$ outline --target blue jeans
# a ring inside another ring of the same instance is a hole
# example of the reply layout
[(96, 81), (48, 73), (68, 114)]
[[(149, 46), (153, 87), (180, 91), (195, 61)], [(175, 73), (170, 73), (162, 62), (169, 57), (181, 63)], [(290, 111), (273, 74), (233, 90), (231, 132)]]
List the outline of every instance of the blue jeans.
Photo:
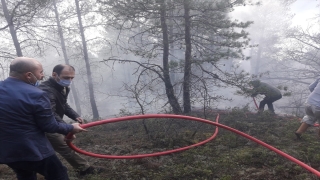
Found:
[(7, 163), (8, 166), (13, 169), (17, 176), (17, 180), (37, 180), (36, 172), (44, 176), (46, 180), (69, 180), (66, 167), (62, 165), (61, 161), (60, 161), (56, 155), (52, 155), (40, 161), (22, 161), (10, 163)]

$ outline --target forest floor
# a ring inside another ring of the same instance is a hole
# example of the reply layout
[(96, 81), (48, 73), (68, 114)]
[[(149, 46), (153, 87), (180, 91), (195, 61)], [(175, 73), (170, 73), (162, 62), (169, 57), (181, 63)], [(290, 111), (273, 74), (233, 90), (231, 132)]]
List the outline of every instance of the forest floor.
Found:
[[(137, 179), (146, 180), (206, 179), (211, 180), (314, 180), (318, 178), (307, 170), (272, 151), (258, 144), (220, 127), (216, 138), (204, 145), (192, 148), (184, 151), (162, 156), (137, 159), (103, 159), (84, 156), (92, 165), (102, 167), (106, 170), (100, 173), (83, 177), (78, 177), (71, 167), (65, 160), (61, 159), (68, 169), (70, 179), (97, 180), (113, 180), (122, 179), (133, 180)], [(208, 124), (192, 121), (161, 118), (163, 119), (143, 119), (106, 124), (94, 127), (88, 128), (89, 132), (78, 134), (74, 144), (84, 150), (96, 153), (111, 155), (132, 155), (159, 152), (191, 145), (202, 141), (212, 136), (215, 131), (215, 127)], [(300, 125), (298, 117), (279, 115), (272, 115), (268, 113), (258, 114), (241, 109), (233, 109), (228, 111), (211, 111), (212, 115), (204, 118), (215, 122), (216, 114), (220, 114), (219, 123), (231, 127), (256, 138), (296, 158), (317, 170), (320, 170), (320, 155), (319, 151), (320, 141), (317, 135), (317, 127), (310, 127), (301, 140), (297, 140), (294, 132)], [(0, 165), (0, 180), (9, 180), (16, 179), (13, 171), (4, 165)], [(202, 117), (195, 112), (192, 116)], [(45, 179), (39, 175), (40, 180)]]

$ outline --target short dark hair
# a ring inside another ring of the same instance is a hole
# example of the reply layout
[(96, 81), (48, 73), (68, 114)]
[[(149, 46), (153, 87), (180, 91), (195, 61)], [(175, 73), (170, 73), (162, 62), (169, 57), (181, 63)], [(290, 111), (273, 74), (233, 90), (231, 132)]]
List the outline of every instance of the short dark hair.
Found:
[(34, 63), (32, 63), (25, 61), (20, 61), (13, 64), (10, 64), (10, 73), (15, 73), (22, 74), (28, 72), (32, 72), (34, 71), (36, 67), (35, 67)]
[(66, 66), (71, 67), (75, 72), (75, 68), (74, 67), (70, 65), (59, 64), (57, 65), (53, 68), (53, 72), (58, 73), (56, 74), (60, 75), (62, 71)]

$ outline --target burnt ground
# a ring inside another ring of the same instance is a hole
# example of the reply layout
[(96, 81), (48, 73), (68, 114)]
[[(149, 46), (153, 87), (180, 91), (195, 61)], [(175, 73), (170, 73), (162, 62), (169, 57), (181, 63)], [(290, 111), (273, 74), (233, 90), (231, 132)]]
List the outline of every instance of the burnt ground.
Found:
[[(240, 180), (312, 180), (319, 179), (307, 170), (272, 151), (245, 138), (220, 127), (216, 138), (204, 145), (180, 152), (162, 156), (137, 159), (103, 159), (84, 156), (92, 165), (103, 167), (105, 171), (99, 174), (91, 175), (82, 178), (78, 177), (71, 167), (62, 159), (63, 163), (68, 167), (70, 179), (105, 180), (110, 179), (160, 179), (170, 180), (179, 179)], [(186, 146), (208, 139), (214, 132), (216, 126), (192, 121), (161, 118), (163, 119), (143, 119), (107, 124), (89, 128), (89, 132), (78, 134), (74, 144), (84, 150), (102, 154), (115, 155), (132, 155), (158, 152)], [(218, 111), (212, 112), (205, 119), (215, 121), (216, 113), (220, 114), (219, 123), (226, 125), (250, 135), (292, 156), (320, 171), (320, 157), (319, 148), (320, 142), (317, 136), (317, 127), (310, 127), (301, 140), (296, 139), (294, 132), (300, 125), (299, 118), (291, 116), (263, 114), (258, 115), (241, 109), (235, 109), (228, 111)], [(0, 180), (10, 180), (15, 179), (14, 173), (6, 165), (0, 165)], [(201, 117), (200, 113), (195, 113), (191, 115)], [(39, 179), (44, 179), (39, 175)]]

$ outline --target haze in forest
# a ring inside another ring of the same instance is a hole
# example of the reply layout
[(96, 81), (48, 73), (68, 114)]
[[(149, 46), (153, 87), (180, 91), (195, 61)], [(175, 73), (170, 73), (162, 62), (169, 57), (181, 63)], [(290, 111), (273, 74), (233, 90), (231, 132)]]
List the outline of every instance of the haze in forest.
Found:
[[(44, 66), (46, 78), (50, 77), (52, 69), (56, 64), (65, 63), (73, 65), (77, 71), (68, 101), (71, 106), (84, 117), (88, 119), (102, 119), (115, 116), (134, 114), (163, 113), (190, 114), (193, 110), (205, 113), (212, 109), (248, 108), (255, 112), (255, 107), (251, 96), (242, 92), (251, 80), (258, 79), (278, 87), (284, 95), (282, 99), (274, 103), (276, 113), (301, 116), (304, 112), (303, 105), (309, 93), (308, 85), (319, 77), (319, 52), (320, 48), (319, 33), (320, 10), (318, 0), (278, 0), (222, 1), (202, 0), (197, 1), (187, 0), (133, 1), (125, 0), (92, 0), (88, 1), (80, 0), (1, 0), (0, 17), (0, 36), (1, 40), (0, 59), (0, 80), (7, 78), (10, 63), (17, 55), (38, 58)], [(256, 99), (261, 100), (263, 95)]]

